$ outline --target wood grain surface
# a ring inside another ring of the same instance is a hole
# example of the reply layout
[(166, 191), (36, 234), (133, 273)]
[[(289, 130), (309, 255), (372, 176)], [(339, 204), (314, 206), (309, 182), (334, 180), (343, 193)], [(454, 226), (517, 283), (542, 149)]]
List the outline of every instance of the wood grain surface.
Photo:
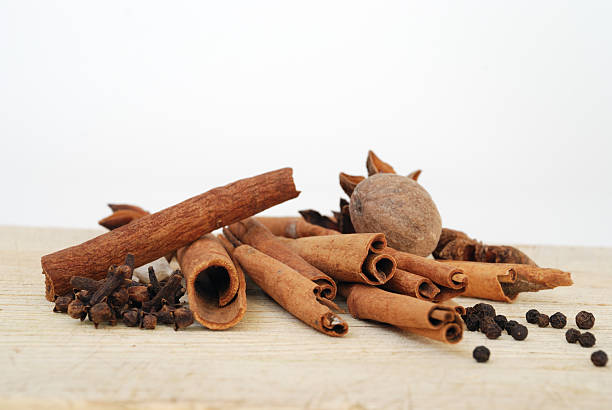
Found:
[[(248, 290), (249, 306), (244, 320), (232, 330), (217, 332), (195, 325), (182, 332), (163, 325), (152, 331), (117, 326), (94, 329), (91, 323), (72, 320), (67, 315), (52, 313), (52, 304), (45, 300), (40, 256), (91, 238), (103, 231), (13, 227), (0, 227), (0, 408), (257, 408), (454, 408), (488, 409), (503, 408), (612, 408), (612, 364), (600, 369), (590, 363), (590, 353), (599, 348), (612, 355), (612, 249), (596, 248), (529, 246), (519, 247), (541, 265), (572, 271), (575, 286), (520, 296), (515, 304), (493, 303), (498, 312), (525, 324), (524, 313), (532, 307), (549, 314), (561, 311), (567, 315), (569, 326), (574, 325), (574, 315), (582, 309), (595, 313), (597, 345), (590, 349), (566, 343), (563, 330), (528, 325), (529, 337), (521, 343), (504, 334), (499, 340), (488, 340), (480, 333), (466, 332), (461, 344), (449, 346), (375, 323), (358, 321), (345, 314), (350, 327), (347, 337), (333, 338), (320, 334), (291, 316), (249, 282)], [(488, 345), (492, 356), (488, 363), (478, 364), (470, 356), (475, 345)], [(456, 299), (467, 306), (476, 303), (474, 299)]]

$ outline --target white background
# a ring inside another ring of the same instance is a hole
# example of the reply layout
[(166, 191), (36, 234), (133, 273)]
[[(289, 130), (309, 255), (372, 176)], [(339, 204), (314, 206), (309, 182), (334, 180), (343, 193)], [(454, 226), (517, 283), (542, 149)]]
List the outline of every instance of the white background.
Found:
[(292, 166), (301, 197), (266, 212), (272, 215), (289, 215), (307, 207), (325, 211), (336, 208), (340, 194), (337, 173), (364, 174), (367, 149), (372, 149), (401, 173), (424, 169), (420, 181), (436, 201), (445, 226), (458, 228), (489, 242), (611, 246), (612, 174), (612, 1), (561, 1), (309, 2), (41, 1), (0, 1), (0, 176), (2, 183), (0, 224), (78, 227), (96, 227), (96, 221), (109, 213), (106, 202), (131, 202), (155, 211), (219, 185), (276, 168)]

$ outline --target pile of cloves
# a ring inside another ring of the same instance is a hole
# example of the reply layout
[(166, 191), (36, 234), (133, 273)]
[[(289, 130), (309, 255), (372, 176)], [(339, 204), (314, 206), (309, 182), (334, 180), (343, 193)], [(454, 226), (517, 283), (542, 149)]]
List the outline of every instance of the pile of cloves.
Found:
[(182, 285), (183, 276), (180, 270), (176, 270), (169, 278), (159, 282), (153, 268), (149, 266), (149, 285), (133, 281), (134, 257), (128, 254), (123, 265), (110, 265), (105, 279), (97, 281), (90, 278), (76, 276), (71, 278), (73, 292), (56, 298), (53, 311), (67, 313), (71, 317), (82, 321), (88, 318), (96, 328), (102, 323), (107, 323), (114, 326), (120, 318), (126, 326), (148, 329), (154, 329), (158, 323), (173, 325), (176, 330), (186, 328), (194, 322), (194, 316), (190, 309), (179, 301), (185, 293), (185, 289)]

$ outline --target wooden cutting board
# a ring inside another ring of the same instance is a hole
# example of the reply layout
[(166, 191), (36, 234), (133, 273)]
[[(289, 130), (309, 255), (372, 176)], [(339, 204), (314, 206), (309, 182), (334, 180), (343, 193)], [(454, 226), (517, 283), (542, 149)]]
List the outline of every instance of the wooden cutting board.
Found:
[[(572, 271), (575, 286), (520, 296), (515, 304), (493, 303), (498, 312), (525, 324), (524, 313), (532, 307), (551, 315), (559, 310), (568, 316), (569, 327), (574, 325), (574, 315), (582, 309), (595, 313), (596, 348), (588, 349), (566, 343), (563, 330), (528, 325), (529, 337), (521, 343), (504, 334), (499, 340), (488, 340), (480, 333), (467, 332), (459, 345), (448, 346), (383, 325), (356, 320), (345, 314), (350, 327), (347, 337), (333, 338), (320, 334), (288, 314), (252, 284), (248, 284), (248, 311), (242, 323), (228, 331), (214, 332), (195, 325), (182, 332), (163, 325), (152, 331), (131, 328), (102, 326), (97, 331), (90, 323), (73, 320), (66, 315), (52, 312), (52, 304), (45, 300), (40, 256), (100, 235), (100, 230), (0, 227), (0, 408), (171, 408), (243, 407), (254, 408), (285, 407), (328, 408), (514, 408), (612, 408), (612, 364), (598, 369), (590, 363), (590, 353), (599, 348), (612, 355), (612, 249), (538, 246), (519, 247), (541, 265)], [(470, 356), (476, 345), (487, 345), (491, 351), (490, 362), (478, 365)], [(465, 305), (475, 304), (475, 299), (456, 299)]]

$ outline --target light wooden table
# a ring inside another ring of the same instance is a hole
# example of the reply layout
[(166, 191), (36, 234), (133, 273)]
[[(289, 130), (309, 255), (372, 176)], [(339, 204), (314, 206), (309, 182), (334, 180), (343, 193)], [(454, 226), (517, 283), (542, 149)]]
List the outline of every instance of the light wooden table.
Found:
[[(195, 325), (180, 333), (161, 325), (154, 332), (120, 326), (95, 329), (88, 321), (82, 323), (51, 311), (52, 305), (45, 300), (40, 256), (80, 242), (102, 232), (97, 230), (42, 229), (18, 227), (0, 227), (0, 408), (103, 408), (108, 407), (189, 408), (226, 407), (388, 408), (612, 408), (612, 363), (600, 369), (590, 363), (590, 354), (599, 347), (612, 356), (612, 249), (526, 246), (520, 247), (543, 266), (559, 267), (573, 273), (574, 287), (521, 295), (514, 305), (494, 303), (498, 312), (525, 323), (524, 314), (530, 307), (551, 314), (559, 310), (567, 315), (571, 327), (575, 313), (583, 309), (596, 315), (596, 348), (588, 349), (566, 343), (563, 330), (530, 326), (528, 339), (519, 343), (505, 334), (498, 340), (487, 340), (482, 334), (467, 332), (459, 345), (448, 346), (377, 324), (356, 320), (345, 314), (351, 328), (345, 338), (333, 338), (320, 334), (288, 314), (251, 284), (248, 289), (249, 305), (244, 321), (230, 331), (214, 332)], [(478, 365), (471, 357), (473, 347), (483, 344), (491, 348), (490, 362)], [(467, 306), (476, 302), (471, 299), (458, 299)]]

